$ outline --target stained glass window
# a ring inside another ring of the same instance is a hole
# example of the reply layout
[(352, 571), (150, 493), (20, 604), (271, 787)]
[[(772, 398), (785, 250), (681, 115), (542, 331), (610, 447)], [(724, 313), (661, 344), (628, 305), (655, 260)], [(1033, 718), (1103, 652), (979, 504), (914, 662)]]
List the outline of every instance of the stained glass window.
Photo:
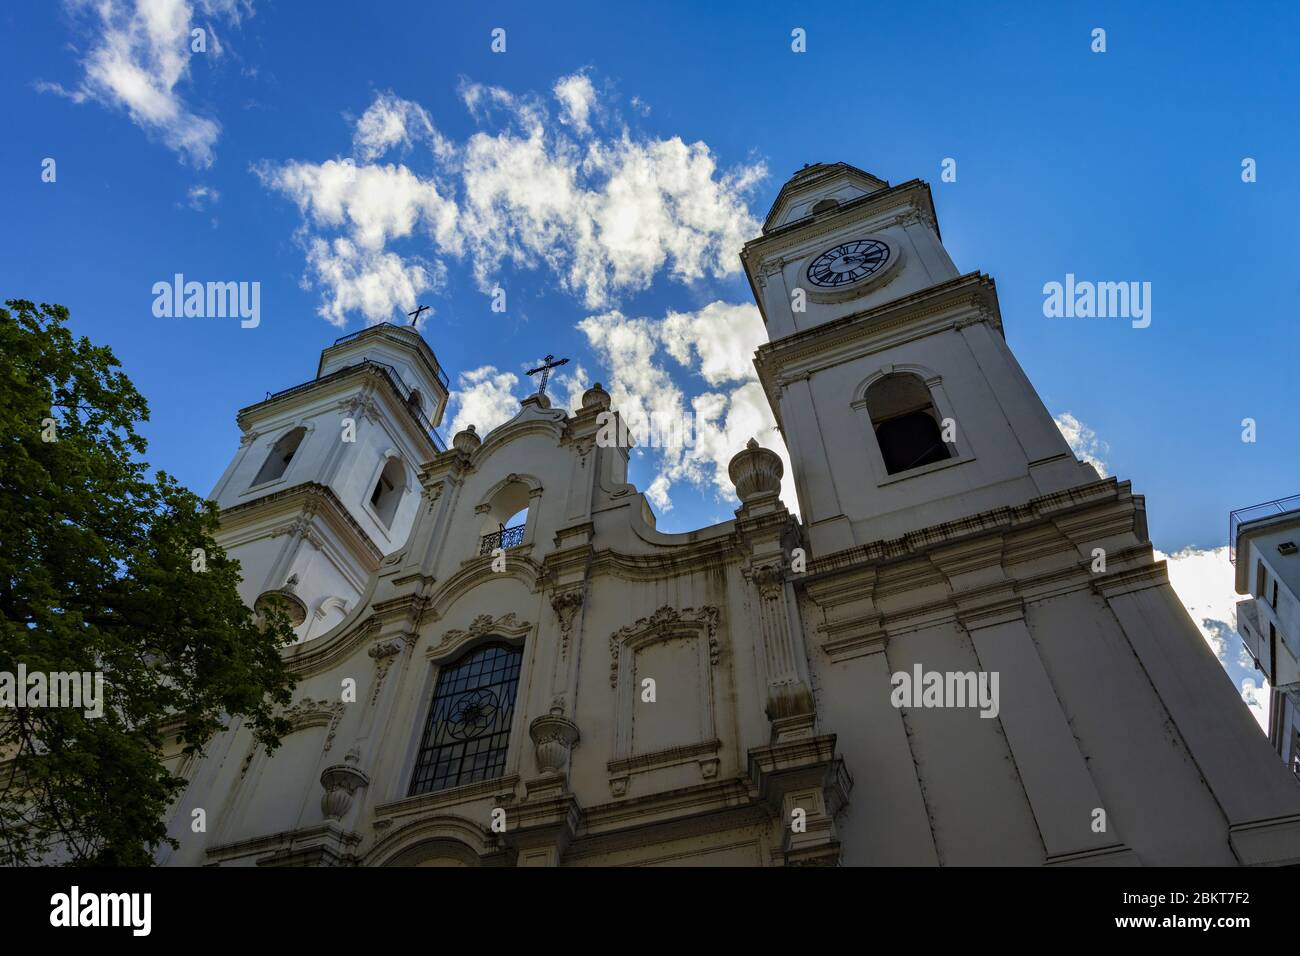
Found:
[(439, 675), (425, 730), (421, 742), (410, 791), (414, 795), (503, 776), (508, 743), (523, 650), (499, 643), (478, 646), (456, 661), (445, 666)]

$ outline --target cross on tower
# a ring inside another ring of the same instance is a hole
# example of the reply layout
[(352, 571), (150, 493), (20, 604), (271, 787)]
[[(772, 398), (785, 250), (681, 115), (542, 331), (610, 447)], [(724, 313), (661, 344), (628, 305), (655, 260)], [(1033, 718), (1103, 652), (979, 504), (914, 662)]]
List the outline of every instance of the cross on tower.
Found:
[(554, 362), (553, 354), (547, 354), (544, 358), (544, 363), (538, 367), (530, 370), (526, 373), (531, 376), (538, 372), (542, 373), (539, 386), (538, 394), (543, 396), (551, 370), (567, 363), (569, 361), (567, 357)]
[(418, 305), (417, 309), (412, 312), (407, 313), (407, 315), (412, 317), (411, 326), (415, 326), (421, 313), (430, 309), (427, 305)]

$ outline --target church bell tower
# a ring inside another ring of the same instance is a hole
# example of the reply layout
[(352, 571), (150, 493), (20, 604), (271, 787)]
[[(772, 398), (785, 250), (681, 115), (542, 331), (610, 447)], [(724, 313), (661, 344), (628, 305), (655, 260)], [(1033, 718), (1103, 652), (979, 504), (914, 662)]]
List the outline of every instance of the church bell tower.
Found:
[(300, 641), (317, 637), (341, 621), (353, 609), (384, 557), (405, 545), (420, 504), (419, 468), (444, 449), (436, 431), (448, 399), (448, 380), (432, 350), (414, 327), (379, 324), (341, 338), (322, 351), (315, 379), (267, 395), (266, 399), (241, 410), (236, 418), (243, 433), (239, 449), (211, 495), (221, 508), (220, 544), (242, 563), (241, 597), (253, 607), (274, 595), (288, 605)]
[(784, 185), (766, 219), (761, 236), (746, 244), (741, 257), (771, 339), (757, 354), (758, 371), (791, 455), (800, 507), (815, 553), (822, 555), (1098, 479), (1094, 469), (1077, 461), (1005, 342), (994, 282), (980, 273), (959, 274), (943, 245), (928, 185), (916, 179), (894, 186), (846, 163), (807, 166)]
[[(1147, 536), (1144, 498), (1077, 460), (1006, 343), (995, 285), (986, 274), (958, 272), (943, 246), (929, 187), (916, 179), (894, 186), (844, 163), (808, 166), (783, 185), (759, 237), (744, 246), (742, 259), (770, 336), (754, 361), (789, 450), (810, 555), (806, 569), (790, 575), (805, 610), (819, 725), (837, 728), (844, 761), (856, 774), (853, 799), (889, 824), (875, 830), (855, 815), (840, 823), (844, 845), (870, 846), (873, 859), (914, 864), (1010, 863), (1275, 862), (1300, 860), (1300, 816), (1296, 790), (1176, 596)], [(999, 679), (997, 714), (973, 714), (956, 699), (898, 699), (890, 689), (921, 673)]]

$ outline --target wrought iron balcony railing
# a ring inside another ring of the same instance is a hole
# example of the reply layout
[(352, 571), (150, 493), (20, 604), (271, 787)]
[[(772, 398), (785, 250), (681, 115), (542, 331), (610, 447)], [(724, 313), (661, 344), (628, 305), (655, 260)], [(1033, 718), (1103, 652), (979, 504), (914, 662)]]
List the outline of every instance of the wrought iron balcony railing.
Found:
[(525, 525), (519, 525), (482, 536), (479, 555), (491, 554), (497, 548), (507, 549), (519, 546), (523, 543)]

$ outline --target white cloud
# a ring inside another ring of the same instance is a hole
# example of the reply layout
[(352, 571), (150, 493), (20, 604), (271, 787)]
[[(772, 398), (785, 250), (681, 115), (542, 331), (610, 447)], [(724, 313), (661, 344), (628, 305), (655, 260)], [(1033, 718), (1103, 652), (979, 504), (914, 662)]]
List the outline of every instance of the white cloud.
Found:
[(645, 495), (654, 507), (663, 513), (671, 510), (673, 506), (668, 492), (670, 483), (666, 475), (660, 473), (652, 481), (645, 491)]
[(473, 423), (480, 437), (514, 417), (519, 411), (519, 399), (514, 392), (519, 383), (519, 377), (511, 372), (500, 372), (495, 366), (487, 365), (470, 371), (459, 373), (457, 390), (452, 394), (451, 403), (456, 409), (450, 430), (453, 436)]
[(1171, 555), (1155, 550), (1155, 559), (1166, 561), (1170, 583), (1208, 645), (1232, 677), (1243, 699), (1263, 729), (1267, 731), (1268, 691), (1263, 675), (1253, 669), (1253, 662), (1237, 629), (1236, 603), (1245, 598), (1235, 592), (1235, 571), (1228, 558), (1227, 545), (1212, 549), (1187, 548)]
[[(444, 261), (412, 254), (402, 255), (386, 248), (391, 242), (420, 234), (433, 240), (434, 248), (459, 249), (455, 204), (444, 198), (435, 182), (399, 165), (358, 165), (350, 158), (317, 163), (288, 163), (277, 167), (263, 164), (253, 169), (264, 184), (295, 200), (305, 219), (302, 236), (310, 275), (324, 291), (319, 313), (334, 325), (345, 326), (348, 313), (359, 311), (369, 323), (387, 321), (395, 311), (412, 309), (421, 291), (441, 289), (447, 273)], [(342, 232), (328, 240), (321, 233)]]
[(1102, 456), (1109, 455), (1109, 445), (1100, 439), (1093, 430), (1081, 422), (1071, 412), (1067, 411), (1055, 416), (1054, 420), (1075, 455), (1082, 460), (1094, 466), (1101, 477), (1107, 477), (1108, 471), (1107, 466)]
[(206, 207), (216, 203), (220, 197), (220, 193), (214, 188), (200, 184), (191, 187), (187, 192), (187, 200), (189, 207), (197, 211), (201, 211)]
[[(337, 238), (330, 242), (318, 238), (311, 241), (307, 253), (308, 266), (315, 278), (328, 292), (318, 312), (332, 324), (344, 328), (349, 313), (359, 311), (371, 324), (386, 321), (392, 314), (395, 304), (414, 305), (422, 291), (440, 289), (445, 281), (445, 268), (440, 262), (428, 266), (419, 260), (405, 259), (391, 252), (377, 251), (360, 247), (346, 238)], [(424, 322), (433, 314), (430, 310), (422, 316)]]
[(551, 381), (551, 391), (557, 396), (563, 393), (564, 399), (557, 398), (556, 403), (561, 407), (573, 413), (581, 408), (582, 394), (591, 387), (592, 382), (586, 370), (582, 365), (578, 363), (571, 374), (566, 375), (562, 372), (556, 372)]
[[(734, 489), (726, 472), (729, 462), (751, 437), (780, 454), (785, 467), (781, 498), (794, 512), (798, 508), (788, 456), (752, 365), (726, 352), (731, 351), (747, 358), (762, 335), (762, 321), (755, 307), (714, 302), (694, 313), (671, 313), (662, 320), (626, 317), (617, 310), (584, 318), (577, 326), (608, 371), (612, 406), (623, 416), (639, 448), (652, 455), (656, 472), (645, 494), (660, 512), (672, 509), (672, 485), (683, 482), (712, 491), (725, 500), (734, 501)], [(662, 349), (706, 384), (741, 383), (729, 389), (703, 390), (689, 398), (659, 360)], [(722, 332), (708, 327), (710, 319), (718, 323)]]
[(589, 118), (596, 100), (596, 94), (590, 78), (584, 74), (578, 73), (558, 79), (553, 89), (553, 93), (561, 105), (560, 121), (574, 128), (575, 132), (582, 134), (590, 132)]
[(451, 156), (454, 147), (435, 128), (426, 110), (418, 104), (388, 92), (378, 94), (375, 100), (356, 123), (353, 140), (354, 150), (362, 161), (370, 163), (398, 145), (407, 151), (417, 142), (427, 142), (435, 155), (443, 160)]
[(768, 339), (758, 308), (752, 304), (732, 304), (716, 301), (693, 313), (669, 312), (660, 329), (660, 335), (669, 354), (684, 366), (691, 367), (693, 354), (700, 359), (700, 373), (709, 385), (732, 381), (754, 380), (753, 352)]
[(433, 180), (422, 178), (403, 165), (359, 165), (347, 158), (318, 164), (293, 162), (278, 166), (262, 164), (253, 169), (265, 185), (280, 191), (296, 202), (310, 226), (327, 229), (342, 228), (356, 245), (373, 252), (381, 252), (390, 241), (410, 236), (421, 225), (440, 248), (458, 250), (455, 203), (444, 197)]
[(1155, 550), (1156, 560), (1166, 560), (1171, 584), (1217, 657), (1226, 664), (1232, 661), (1241, 646), (1241, 640), (1236, 631), (1236, 602), (1243, 598), (1235, 593), (1234, 570), (1228, 559), (1227, 546), (1214, 549), (1187, 548), (1171, 555)]
[[(761, 162), (723, 171), (706, 144), (632, 137), (626, 129), (607, 137), (591, 136), (590, 119), (601, 108), (593, 84), (583, 73), (557, 81), (554, 91), (561, 105), (561, 120), (552, 123), (545, 104), (533, 95), (518, 96), (502, 88), (462, 82), (459, 93), (469, 112), (481, 121), (500, 120), (495, 131), (480, 130), (458, 145), (441, 138), (422, 106), (381, 92), (354, 126), (355, 157), (256, 166), (263, 183), (295, 200), (304, 216), (304, 246), (339, 235), (372, 253), (468, 259), (477, 287), (489, 293), (505, 267), (548, 272), (590, 309), (610, 308), (623, 295), (646, 289), (660, 273), (684, 283), (735, 274), (739, 269), (738, 250), (759, 229), (745, 199), (767, 172)], [(399, 164), (376, 165), (374, 161), (396, 146), (406, 150), (418, 141), (428, 141), (438, 178)], [(413, 254), (388, 247), (397, 240), (419, 240), (425, 244)], [(325, 285), (326, 302), (336, 304), (349, 298)], [(584, 135), (580, 145), (565, 130)], [(321, 310), (333, 320), (333, 304)]]
[[(185, 0), (100, 0), (94, 4), (69, 2), (72, 14), (92, 11), (98, 20), (92, 28), (95, 39), (82, 63), (84, 74), (76, 88), (70, 90), (57, 83), (39, 82), (36, 89), (65, 95), (79, 103), (91, 100), (125, 110), (135, 124), (155, 135), (190, 163), (201, 168), (211, 165), (215, 156), (213, 150), (220, 133), (220, 123), (192, 112), (176, 88), (190, 77), (191, 29), (200, 25), (194, 22), (194, 7)], [(243, 0), (200, 0), (199, 9), (206, 15), (238, 26), (244, 14), (252, 14), (252, 4)], [(210, 32), (210, 53), (219, 57), (222, 48), (209, 24), (202, 28)]]

